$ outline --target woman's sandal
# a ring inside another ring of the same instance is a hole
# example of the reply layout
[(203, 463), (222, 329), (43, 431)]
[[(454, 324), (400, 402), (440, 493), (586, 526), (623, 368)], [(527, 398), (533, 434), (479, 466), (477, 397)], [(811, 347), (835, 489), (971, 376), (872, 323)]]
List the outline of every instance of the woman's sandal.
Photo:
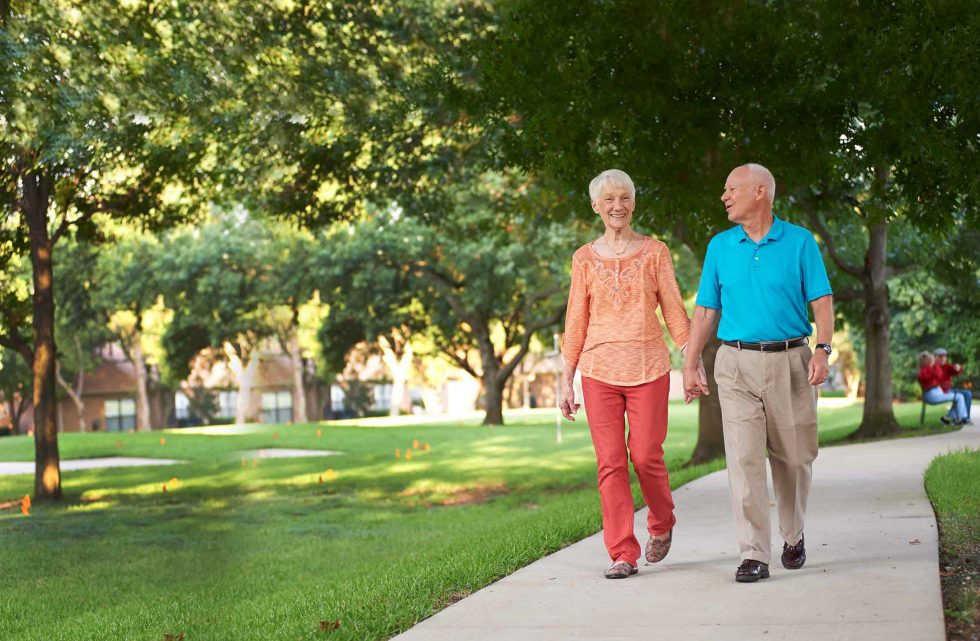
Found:
[(668, 533), (667, 538), (663, 539), (658, 539), (651, 536), (647, 543), (645, 551), (645, 558), (650, 563), (656, 563), (664, 559), (670, 550), (672, 539), (672, 528)]
[(608, 579), (620, 579), (627, 578), (638, 573), (638, 568), (625, 561), (615, 562), (610, 568), (605, 571), (604, 577)]

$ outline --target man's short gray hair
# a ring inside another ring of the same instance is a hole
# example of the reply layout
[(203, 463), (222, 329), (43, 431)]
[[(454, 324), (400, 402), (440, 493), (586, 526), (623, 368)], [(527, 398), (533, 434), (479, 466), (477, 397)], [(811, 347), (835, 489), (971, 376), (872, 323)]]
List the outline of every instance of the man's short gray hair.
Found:
[(774, 201), (776, 185), (774, 176), (767, 168), (759, 164), (753, 163), (749, 163), (743, 166), (748, 169), (759, 182), (766, 189), (768, 200), (771, 205)]
[(601, 194), (603, 189), (609, 184), (611, 184), (629, 189), (631, 196), (635, 198), (635, 186), (630, 176), (623, 171), (616, 169), (610, 169), (602, 172), (592, 179), (589, 185), (589, 193), (591, 201), (597, 201)]

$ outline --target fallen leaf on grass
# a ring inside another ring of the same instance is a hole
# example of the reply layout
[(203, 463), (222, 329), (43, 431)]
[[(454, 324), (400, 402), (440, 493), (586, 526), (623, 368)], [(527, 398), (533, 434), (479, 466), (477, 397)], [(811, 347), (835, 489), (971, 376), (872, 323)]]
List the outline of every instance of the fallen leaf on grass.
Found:
[(321, 620), (319, 623), (321, 631), (328, 632), (336, 630), (341, 627), (341, 619), (337, 619), (333, 621)]
[(419, 441), (416, 439), (414, 439), (413, 442), (413, 448), (417, 450), (420, 446)]
[(910, 541), (909, 542), (910, 545), (917, 545), (921, 544), (921, 541), (917, 538)]
[(161, 437), (160, 441), (160, 445), (163, 446), (166, 444), (166, 439), (165, 437)]
[(951, 577), (955, 575), (955, 572), (950, 568), (945, 568), (940, 571), (939, 574), (942, 577)]
[(21, 501), (21, 510), (24, 516), (30, 516), (31, 500), (30, 495), (25, 495)]
[(184, 641), (185, 637), (185, 634), (182, 630), (179, 634), (175, 635), (171, 633), (164, 633), (164, 641)]

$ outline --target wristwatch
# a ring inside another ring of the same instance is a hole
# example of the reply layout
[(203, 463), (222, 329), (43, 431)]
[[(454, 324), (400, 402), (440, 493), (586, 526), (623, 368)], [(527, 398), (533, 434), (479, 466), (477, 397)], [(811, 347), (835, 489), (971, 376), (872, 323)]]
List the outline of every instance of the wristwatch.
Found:
[(819, 343), (814, 347), (824, 350), (829, 357), (833, 350), (830, 344), (823, 343)]

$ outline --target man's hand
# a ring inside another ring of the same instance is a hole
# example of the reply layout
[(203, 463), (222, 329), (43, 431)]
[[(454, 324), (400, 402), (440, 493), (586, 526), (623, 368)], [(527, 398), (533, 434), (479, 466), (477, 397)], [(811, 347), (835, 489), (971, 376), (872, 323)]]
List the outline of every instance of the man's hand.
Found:
[(685, 367), (683, 371), (683, 382), (685, 393), (685, 403), (688, 404), (696, 397), (710, 394), (708, 387), (706, 375), (704, 368), (702, 359), (698, 358), (695, 368)]
[(570, 421), (575, 421), (575, 414), (582, 405), (575, 403), (573, 383), (563, 381), (559, 401), (559, 408), (563, 416)]
[(810, 385), (815, 386), (822, 384), (826, 381), (828, 374), (828, 354), (822, 349), (817, 348), (810, 361), (808, 369), (808, 381)]

